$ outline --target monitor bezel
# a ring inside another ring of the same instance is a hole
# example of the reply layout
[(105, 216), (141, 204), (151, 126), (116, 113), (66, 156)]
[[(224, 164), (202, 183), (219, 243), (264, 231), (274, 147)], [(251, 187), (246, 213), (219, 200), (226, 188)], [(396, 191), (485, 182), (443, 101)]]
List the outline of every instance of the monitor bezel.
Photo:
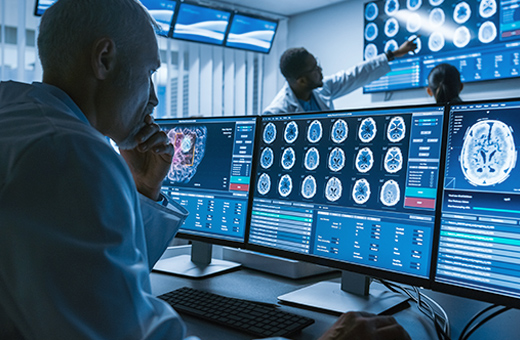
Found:
[[(246, 236), (246, 249), (249, 250), (294, 260), (312, 263), (341, 270), (350, 271), (376, 278), (389, 280), (406, 284), (428, 288), (431, 286), (432, 276), (434, 273), (434, 258), (436, 261), (436, 237), (440, 223), (436, 213), (435, 213), (434, 218), (432, 245), (432, 253), (430, 261), (430, 267), (428, 278), (419, 277), (408, 274), (391, 271), (343, 261), (309, 254), (304, 254), (253, 244), (249, 242), (249, 235), (251, 219), (248, 219), (249, 224), (247, 229), (248, 233)], [(430, 108), (432, 109), (439, 108), (443, 115), (442, 138), (440, 148), (440, 158), (439, 169), (444, 168), (444, 155), (443, 151), (446, 144), (446, 136), (445, 132), (447, 127), (447, 106), (435, 104), (421, 104), (417, 105), (397, 106), (382, 106), (348, 110), (337, 110), (302, 113), (294, 113), (289, 115), (297, 115), (302, 117), (320, 114), (326, 115), (331, 114), (353, 113), (395, 110), (410, 109), (424, 110)], [(439, 170), (437, 193), (437, 197), (440, 197), (442, 188), (440, 184), (443, 183), (443, 175)], [(250, 195), (251, 202), (250, 207), (252, 211), (254, 192), (256, 186), (256, 173)], [(437, 198), (436, 203), (435, 212), (440, 208), (440, 200)], [(279, 115), (270, 115), (267, 117), (285, 117), (289, 114), (281, 114)], [(258, 129), (262, 128), (262, 118), (258, 123)], [(259, 154), (260, 148), (258, 144), (256, 150)], [(257, 140), (262, 132), (258, 131)], [(257, 164), (257, 157), (253, 163)]]
[(248, 193), (247, 204), (248, 204), (246, 213), (244, 229), (244, 236), (242, 240), (223, 239), (217, 235), (213, 236), (196, 234), (184, 231), (181, 229), (176, 233), (175, 238), (197, 241), (218, 245), (239, 248), (245, 248), (246, 241), (249, 231), (249, 223), (251, 211), (252, 199), (251, 191), (253, 187), (254, 178), (252, 177), (255, 170), (255, 160), (257, 156), (257, 150), (256, 141), (259, 131), (259, 116), (247, 115), (241, 115), (239, 116), (215, 116), (193, 117), (182, 117), (160, 118), (155, 119), (155, 122), (160, 126), (165, 123), (173, 121), (190, 122), (202, 122), (210, 120), (219, 119), (239, 120), (242, 119), (253, 119), (255, 122), (255, 137), (253, 143), (253, 157), (251, 171), (251, 182)]
[[(41, 17), (45, 11), (45, 10), (41, 13), (38, 12), (40, 1), (41, 0), (35, 0), (35, 4), (33, 14), (34, 16)], [(52, 6), (57, 0), (54, 0), (52, 4), (50, 5)]]
[[(456, 285), (445, 282), (440, 282), (436, 281), (436, 274), (440, 233), (440, 223), (442, 211), (442, 202), (443, 196), (441, 196), (439, 200), (439, 205), (436, 211), (438, 226), (436, 233), (437, 241), (435, 245), (435, 258), (433, 259), (434, 267), (433, 266), (431, 289), (437, 292), (468, 298), (476, 300), (516, 308), (520, 308), (520, 298), (502, 294), (480, 290), (472, 287)], [(446, 122), (449, 122), (451, 110), (451, 106), (479, 105), (518, 102), (520, 105), (520, 97), (516, 97), (512, 98), (496, 99), (484, 100), (466, 101), (448, 106), (445, 116)], [(445, 138), (447, 138), (449, 125), (447, 126), (445, 132)], [(442, 182), (442, 190), (444, 190), (444, 182)], [(444, 154), (444, 159), (446, 159), (446, 154)], [(443, 179), (445, 174), (443, 173)]]
[[(258, 15), (240, 12), (238, 11), (234, 11), (229, 21), (229, 24), (226, 33), (223, 45), (224, 47), (239, 50), (257, 53), (269, 54), (273, 46), (279, 26), (280, 25), (279, 20), (268, 18)], [(227, 45), (227, 40), (233, 24), (236, 15), (240, 15), (246, 17), (262, 20), (277, 24), (273, 34), (273, 38), (267, 51), (258, 51), (256, 50)]]

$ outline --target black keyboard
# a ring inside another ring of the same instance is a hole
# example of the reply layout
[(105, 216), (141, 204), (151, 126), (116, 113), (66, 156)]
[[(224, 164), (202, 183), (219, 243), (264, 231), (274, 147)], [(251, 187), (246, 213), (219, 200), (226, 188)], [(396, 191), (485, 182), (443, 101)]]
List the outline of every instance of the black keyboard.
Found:
[(278, 310), (276, 306), (272, 305), (265, 305), (261, 303), (227, 297), (187, 287), (184, 287), (165, 294), (158, 297), (169, 303), (176, 311), (194, 316), (238, 330), (251, 334), (257, 337), (268, 337), (279, 336), (284, 337), (299, 331), (315, 322), (313, 319), (290, 313)]

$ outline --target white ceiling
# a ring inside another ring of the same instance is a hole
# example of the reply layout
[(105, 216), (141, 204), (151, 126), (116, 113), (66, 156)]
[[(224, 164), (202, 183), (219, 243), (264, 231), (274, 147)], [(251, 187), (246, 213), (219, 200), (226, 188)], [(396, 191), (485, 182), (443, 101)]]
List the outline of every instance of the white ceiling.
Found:
[(308, 11), (316, 9), (347, 0), (222, 0), (218, 2), (232, 4), (238, 7), (243, 7), (258, 10), (262, 12), (288, 17)]

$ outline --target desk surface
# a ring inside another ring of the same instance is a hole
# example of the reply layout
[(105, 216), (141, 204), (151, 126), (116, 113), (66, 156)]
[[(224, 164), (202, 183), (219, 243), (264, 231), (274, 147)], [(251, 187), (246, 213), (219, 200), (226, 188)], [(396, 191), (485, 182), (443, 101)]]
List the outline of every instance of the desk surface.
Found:
[[(281, 295), (323, 280), (331, 280), (339, 282), (339, 274), (331, 273), (303, 279), (294, 280), (243, 268), (235, 271), (202, 279), (192, 279), (153, 272), (151, 276), (152, 290), (154, 294), (159, 295), (184, 286), (200, 289), (227, 296), (273, 303), (277, 303), (277, 296)], [(424, 291), (444, 308), (450, 318), (452, 339), (457, 339), (465, 325), (473, 315), (490, 304), (477, 301), (429, 291)], [(469, 340), (484, 339), (518, 339), (520, 332), (520, 310), (510, 310), (487, 323), (471, 336)], [(219, 340), (252, 339), (251, 336), (214, 324), (199, 320), (190, 316), (182, 316), (188, 327), (188, 335), (194, 335), (199, 337), (203, 340)], [(437, 339), (432, 323), (413, 306), (412, 307), (393, 315), (409, 333), (414, 340), (429, 339)], [(294, 336), (295, 340), (304, 340), (316, 339), (337, 320), (337, 315), (323, 313), (284, 305), (280, 309), (315, 319), (315, 323)]]

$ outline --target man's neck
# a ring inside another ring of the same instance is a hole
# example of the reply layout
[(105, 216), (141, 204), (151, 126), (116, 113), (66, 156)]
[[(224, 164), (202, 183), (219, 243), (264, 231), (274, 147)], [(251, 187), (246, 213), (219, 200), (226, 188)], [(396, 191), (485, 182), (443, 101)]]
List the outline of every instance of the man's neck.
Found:
[(291, 87), (292, 90), (295, 95), (299, 100), (308, 101), (311, 99), (312, 91), (313, 90), (307, 90), (299, 89)]

